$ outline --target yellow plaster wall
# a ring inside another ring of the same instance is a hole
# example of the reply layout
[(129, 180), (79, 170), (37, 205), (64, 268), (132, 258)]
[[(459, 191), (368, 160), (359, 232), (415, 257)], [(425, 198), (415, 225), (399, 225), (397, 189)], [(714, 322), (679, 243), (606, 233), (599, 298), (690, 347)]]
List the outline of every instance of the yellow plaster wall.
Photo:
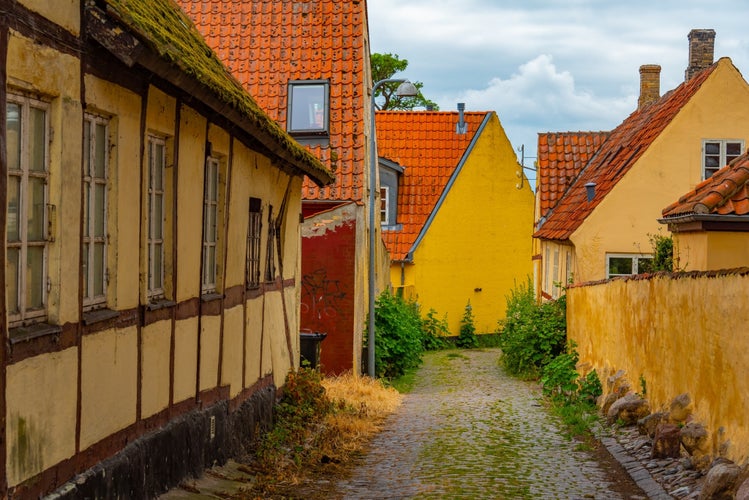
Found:
[[(258, 298), (247, 300), (247, 317), (245, 318), (247, 334), (246, 350), (244, 354), (246, 365), (246, 371), (244, 385), (248, 387), (255, 383), (260, 378), (267, 373), (261, 370), (261, 355), (263, 351), (262, 326), (263, 310), (263, 297)], [(269, 357), (270, 352), (266, 353)]]
[(283, 386), (286, 375), (292, 367), (290, 356), (288, 350), (284, 323), (283, 318), (283, 306), (281, 300), (281, 292), (266, 292), (265, 296), (264, 311), (264, 336), (270, 347), (270, 356), (274, 382), (277, 387)]
[(48, 0), (21, 0), (18, 2), (30, 10), (38, 13), (66, 29), (74, 35), (80, 34), (80, 0), (55, 0), (53, 3)]
[(221, 385), (230, 385), (230, 397), (234, 397), (242, 391), (243, 385), (242, 373), (243, 365), (243, 319), (244, 309), (241, 305), (225, 311), (224, 323), (223, 346), (223, 361), (221, 373)]
[(134, 212), (133, 207), (140, 207), (140, 176), (137, 166), (140, 162), (141, 135), (140, 130), (140, 115), (141, 105), (139, 96), (123, 88), (87, 74), (85, 78), (87, 111), (112, 117), (109, 123), (110, 147), (109, 177), (111, 186), (117, 187), (108, 191), (108, 234), (109, 240), (107, 261), (109, 269), (108, 298), (110, 308), (117, 309), (129, 309), (137, 306), (139, 302), (139, 275), (131, 270), (139, 268), (139, 229), (138, 214)]
[(201, 256), (203, 236), (202, 227), (204, 186), (206, 118), (187, 106), (182, 106), (180, 113), (180, 133), (178, 161), (179, 165), (177, 192), (177, 225), (178, 249), (177, 270), (178, 274), (176, 302), (199, 296), (201, 291)]
[(84, 450), (97, 442), (135, 422), (136, 418), (137, 386), (137, 328), (133, 326), (125, 329), (114, 329), (82, 337), (81, 374), (81, 427), (80, 448)]
[[(531, 249), (534, 197), (527, 183), (521, 189), (517, 189), (518, 180), (516, 173), (519, 169), (514, 151), (496, 115), (492, 113), (491, 117), (426, 235), (415, 251), (413, 266), (406, 265), (406, 286), (413, 285), (424, 315), (433, 307), (441, 318), (446, 312), (451, 335), (457, 335), (466, 304), (470, 299), (477, 333), (490, 333), (495, 331), (499, 320), (504, 316), (505, 298), (516, 282), (525, 280), (532, 272)], [(400, 284), (400, 264), (394, 263), (390, 274), (397, 277), (396, 287)]]
[(678, 268), (688, 271), (695, 270), (709, 270), (728, 269), (749, 266), (749, 235), (745, 232), (711, 232), (699, 231), (699, 232), (674, 233), (674, 248), (675, 258), (678, 258)]
[(201, 391), (211, 389), (218, 386), (218, 376), (219, 360), (221, 319), (220, 316), (206, 316), (201, 319), (200, 346), (199, 389)]
[[(713, 454), (725, 440), (729, 440), (728, 457), (740, 464), (749, 457), (749, 398), (746, 393), (745, 381), (749, 379), (749, 337), (746, 333), (746, 325), (749, 321), (749, 308), (736, 306), (736, 297), (749, 297), (749, 276), (730, 275), (721, 277), (681, 277), (677, 279), (659, 277), (646, 280), (616, 280), (603, 284), (571, 288), (568, 292), (567, 312), (568, 336), (577, 343), (581, 362), (590, 362), (603, 380), (617, 370), (622, 369), (634, 390), (639, 390), (640, 376), (646, 381), (648, 399), (654, 409), (665, 407), (679, 394), (687, 392), (693, 400), (695, 420), (704, 424), (710, 434)], [(724, 436), (718, 435), (721, 427), (725, 429)]]
[(6, 392), (7, 418), (5, 430), (7, 442), (6, 457), (8, 486), (14, 486), (69, 457), (75, 453), (75, 437), (78, 367), (78, 349), (71, 348), (63, 351), (33, 357), (7, 367)]
[(153, 415), (166, 408), (169, 404), (170, 378), (171, 321), (163, 320), (142, 328), (142, 363), (141, 382), (142, 386), (141, 407), (141, 418), (146, 418)]
[(606, 253), (653, 253), (647, 235), (665, 231), (657, 221), (664, 208), (695, 187), (701, 179), (701, 149), (703, 139), (743, 139), (749, 146), (749, 88), (735, 68), (724, 58), (698, 92), (596, 208), (570, 238), (576, 249), (576, 281), (581, 282), (602, 279), (606, 277)]
[(198, 353), (198, 318), (194, 317), (178, 321), (175, 328), (174, 365), (174, 379), (173, 402), (180, 402), (195, 396), (197, 379)]

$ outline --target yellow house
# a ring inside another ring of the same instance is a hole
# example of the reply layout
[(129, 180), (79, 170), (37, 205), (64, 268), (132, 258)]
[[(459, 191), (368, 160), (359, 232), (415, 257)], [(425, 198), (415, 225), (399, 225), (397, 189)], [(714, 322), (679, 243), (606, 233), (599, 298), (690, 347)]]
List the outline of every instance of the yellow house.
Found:
[(701, 271), (727, 269), (749, 266), (749, 181), (749, 150), (701, 183), (692, 191), (684, 195), (677, 201), (663, 210), (663, 217), (658, 221), (667, 225), (674, 238), (674, 257), (680, 269)]
[(657, 220), (663, 207), (695, 186), (742, 152), (749, 138), (749, 86), (727, 57), (712, 64), (715, 31), (711, 30), (693, 30), (690, 34), (690, 62), (684, 83), (663, 96), (659, 94), (659, 65), (641, 66), (641, 91), (638, 109), (608, 135), (607, 139), (570, 183), (563, 195), (549, 210), (538, 218), (534, 237), (539, 240), (539, 276), (540, 296), (556, 296), (555, 283), (594, 281), (616, 276), (647, 272), (652, 258), (649, 235), (657, 234), (660, 227)]
[(533, 209), (533, 195), (512, 148), (496, 114), (492, 112), (465, 112), (459, 104), (459, 112), (381, 111), (376, 112), (377, 147), (380, 158), (381, 218), (384, 240), (391, 256), (390, 278), (393, 288), (418, 299), (423, 315), (433, 308), (440, 318), (446, 314), (451, 334), (457, 336), (466, 305), (471, 302), (477, 333), (494, 332), (505, 311), (505, 298), (516, 283), (525, 280), (532, 270), (527, 258), (530, 253)]
[(0, 19), (0, 111), (7, 117), (0, 125), (0, 163), (2, 174), (4, 249), (0, 378), (0, 497), (35, 498), (56, 491), (66, 497), (150, 498), (211, 463), (248, 450), (256, 431), (270, 424), (276, 389), (298, 361), (300, 194), (304, 175), (320, 185), (331, 183), (333, 175), (263, 112), (218, 61), (189, 20), (171, 0), (103, 0), (98, 2), (21, 0), (7, 4)]

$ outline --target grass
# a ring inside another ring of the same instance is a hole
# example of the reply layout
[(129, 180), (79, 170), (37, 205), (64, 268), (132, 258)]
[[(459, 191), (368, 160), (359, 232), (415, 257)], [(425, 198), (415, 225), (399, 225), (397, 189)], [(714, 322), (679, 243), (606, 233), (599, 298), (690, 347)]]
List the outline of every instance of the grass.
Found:
[[(348, 374), (332, 377), (321, 377), (312, 372), (300, 370), (298, 385), (302, 394), (316, 393), (313, 400), (304, 399), (298, 404), (281, 401), (273, 430), (264, 436), (260, 444), (257, 456), (247, 466), (255, 477), (251, 490), (243, 498), (288, 498), (287, 494), (290, 490), (295, 494), (306, 484), (323, 481), (334, 487), (336, 478), (345, 476), (348, 466), (359, 457), (371, 439), (380, 429), (385, 418), (396, 410), (402, 401), (402, 395), (394, 388), (384, 386), (379, 380)], [(320, 489), (318, 485), (310, 490), (316, 491)], [(287, 379), (286, 389), (291, 385)]]
[(579, 401), (577, 402), (563, 405), (553, 404), (549, 405), (552, 413), (559, 417), (565, 426), (565, 436), (569, 439), (577, 438), (580, 442), (579, 449), (590, 449), (595, 438), (590, 430), (592, 426), (599, 418), (596, 406), (587, 402)]

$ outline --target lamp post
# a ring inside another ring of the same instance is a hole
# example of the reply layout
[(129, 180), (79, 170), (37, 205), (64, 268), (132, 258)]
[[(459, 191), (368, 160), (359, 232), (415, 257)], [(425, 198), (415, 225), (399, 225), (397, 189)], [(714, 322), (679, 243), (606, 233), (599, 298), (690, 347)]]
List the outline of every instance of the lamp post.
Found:
[(376, 226), (379, 222), (376, 218), (376, 203), (379, 198), (379, 193), (377, 189), (377, 177), (378, 159), (376, 147), (375, 120), (375, 111), (376, 107), (375, 100), (376, 90), (383, 85), (389, 83), (400, 83), (395, 93), (399, 97), (412, 97), (418, 95), (418, 90), (412, 83), (405, 79), (383, 79), (373, 85), (371, 93), (371, 123), (369, 140), (370, 162), (369, 238), (369, 260), (368, 283), (369, 287), (368, 308), (368, 376), (375, 378), (375, 290), (376, 286), (375, 279), (376, 241)]

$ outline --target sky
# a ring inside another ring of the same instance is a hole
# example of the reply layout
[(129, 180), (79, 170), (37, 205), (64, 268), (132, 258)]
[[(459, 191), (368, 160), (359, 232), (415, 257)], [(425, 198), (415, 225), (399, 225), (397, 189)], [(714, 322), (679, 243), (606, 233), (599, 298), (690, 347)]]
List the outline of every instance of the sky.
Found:
[[(639, 90), (639, 66), (646, 64), (661, 65), (661, 95), (682, 83), (689, 56), (688, 34), (692, 28), (716, 30), (715, 59), (729, 57), (745, 78), (749, 80), (749, 3), (744, 0), (625, 0), (368, 0), (368, 12), (371, 52), (398, 54), (409, 62), (407, 70), (397, 76), (424, 83), (422, 94), (437, 103), (442, 111), (456, 111), (458, 102), (465, 102), (467, 111), (496, 111), (520, 161), (519, 147), (524, 146), (526, 166), (532, 167), (535, 160), (538, 133), (550, 131), (612, 130), (636, 109)], [(535, 179), (535, 172), (528, 170), (528, 178)]]

